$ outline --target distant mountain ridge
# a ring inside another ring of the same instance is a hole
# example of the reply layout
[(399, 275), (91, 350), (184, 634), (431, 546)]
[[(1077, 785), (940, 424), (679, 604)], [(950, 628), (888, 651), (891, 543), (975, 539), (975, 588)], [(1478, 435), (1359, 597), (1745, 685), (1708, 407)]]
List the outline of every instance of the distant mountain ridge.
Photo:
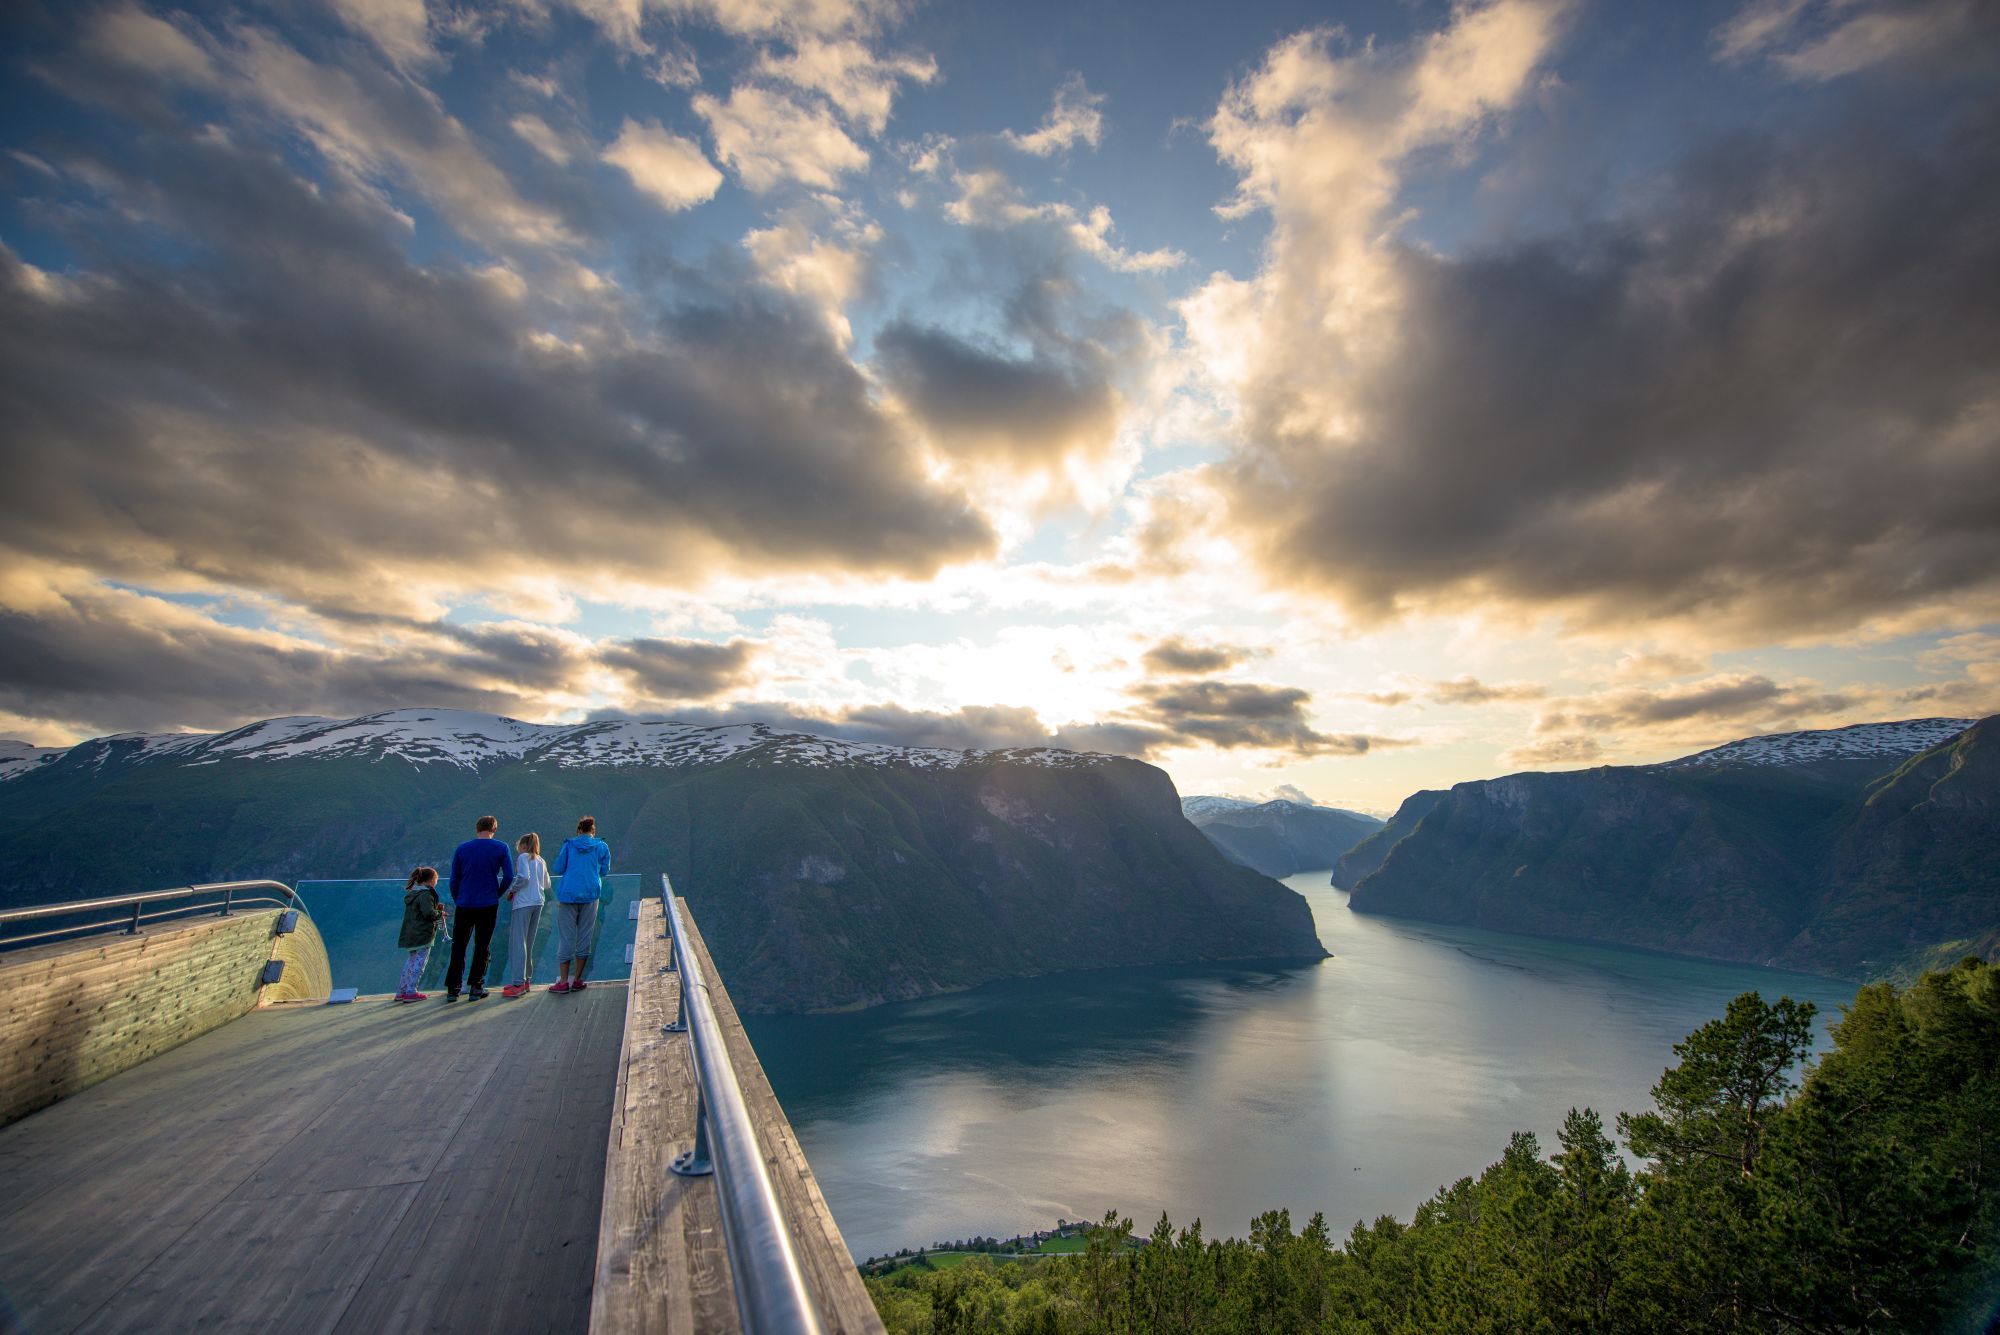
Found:
[(411, 708), (343, 720), (309, 716), (277, 717), (219, 733), (126, 733), (97, 738), (67, 749), (33, 748), (22, 742), (0, 741), (0, 781), (62, 758), (99, 765), (141, 759), (172, 759), (193, 765), (227, 757), (257, 760), (353, 755), (474, 768), (497, 762), (552, 763), (562, 767), (627, 766), (671, 768), (718, 763), (741, 754), (764, 764), (829, 765), (849, 763), (946, 768), (991, 760), (1057, 766), (1089, 765), (1115, 757), (1049, 748), (962, 751), (860, 742), (774, 729), (762, 723), (708, 726), (657, 720), (608, 720), (569, 725), (543, 725), (473, 711)]
[(1324, 956), (1304, 899), (1271, 879), (1229, 862), (1182, 817), (1171, 781), (1158, 768), (1125, 758), (1051, 749), (957, 751), (841, 741), (753, 724), (723, 727), (626, 720), (554, 727), (464, 711), (406, 709), (349, 720), (275, 718), (219, 734), (130, 734), (85, 742), (52, 756), (9, 749), (18, 762), (0, 785), (0, 904), (20, 904), (239, 877), (388, 877), (445, 857), (481, 814), (499, 815), (506, 836), (537, 828), (551, 847), (579, 814), (591, 813), (614, 848), (614, 870), (668, 873), (694, 906), (736, 1000), (750, 1010), (819, 1010), (923, 996), (1001, 978), (1126, 964)]
[(1856, 977), (1895, 973), (1912, 961), (1993, 938), (2000, 915), (2000, 715), (1983, 720), (1924, 719), (1746, 739), (1665, 764), (1512, 775), (1414, 794), (1379, 833), (1350, 850), (1336, 865), (1334, 883), (1348, 888), (1353, 910), (1622, 944)]
[(1897, 761), (1955, 738), (1978, 720), (1951, 718), (1928, 718), (1902, 721), (1858, 724), (1834, 729), (1766, 734), (1743, 739), (1654, 766), (1661, 769), (1712, 768), (1728, 765), (1802, 765), (1834, 760), (1892, 758)]
[(1276, 878), (1329, 867), (1349, 849), (1378, 830), (1384, 822), (1360, 813), (1281, 798), (1263, 801), (1208, 795), (1182, 798), (1182, 812), (1231, 860)]

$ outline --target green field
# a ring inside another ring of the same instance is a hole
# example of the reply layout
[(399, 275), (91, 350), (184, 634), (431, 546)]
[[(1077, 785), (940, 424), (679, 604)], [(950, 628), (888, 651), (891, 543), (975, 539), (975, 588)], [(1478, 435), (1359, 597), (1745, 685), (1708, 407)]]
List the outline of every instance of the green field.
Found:
[(1015, 1261), (1046, 1256), (1082, 1254), (1088, 1247), (1088, 1234), (1080, 1234), (1047, 1238), (1030, 1251), (926, 1251), (919, 1257), (885, 1258), (874, 1266), (864, 1268), (865, 1273), (879, 1277), (886, 1276), (921, 1263), (938, 1270), (952, 1269), (975, 1257), (983, 1256), (995, 1261)]

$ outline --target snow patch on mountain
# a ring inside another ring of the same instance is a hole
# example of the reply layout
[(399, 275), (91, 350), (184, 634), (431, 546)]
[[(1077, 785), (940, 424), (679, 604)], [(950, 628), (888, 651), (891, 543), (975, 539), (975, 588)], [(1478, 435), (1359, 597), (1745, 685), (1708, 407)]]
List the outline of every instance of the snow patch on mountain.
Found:
[[(705, 726), (658, 720), (609, 720), (573, 725), (536, 724), (474, 711), (439, 709), (400, 709), (348, 720), (301, 716), (265, 720), (223, 733), (120, 734), (80, 744), (70, 752), (98, 769), (115, 762), (168, 760), (187, 765), (213, 764), (228, 757), (267, 760), (314, 756), (361, 756), (476, 769), (500, 761), (574, 768), (632, 766), (670, 769), (713, 764), (746, 753), (750, 763), (827, 768), (853, 764), (946, 769), (977, 763), (1002, 763), (1063, 768), (1101, 764), (1115, 757), (1047, 748), (960, 751), (900, 746), (778, 731), (764, 724)], [(0, 744), (20, 752), (0, 750), (0, 781), (44, 763), (25, 754), (41, 750), (15, 742)]]
[(1203, 820), (1226, 812), (1247, 809), (1261, 805), (1261, 801), (1218, 795), (1195, 795), (1182, 798), (1181, 802), (1183, 814), (1186, 818), (1197, 823)]
[(67, 748), (45, 748), (15, 739), (0, 739), (0, 781), (29, 771), (66, 755)]
[(1708, 768), (1739, 766), (1802, 765), (1826, 760), (1865, 758), (1900, 759), (1923, 752), (1954, 737), (1976, 722), (1970, 719), (1928, 718), (1893, 722), (1859, 724), (1836, 729), (1777, 733), (1747, 738), (1651, 767), (1659, 769)]

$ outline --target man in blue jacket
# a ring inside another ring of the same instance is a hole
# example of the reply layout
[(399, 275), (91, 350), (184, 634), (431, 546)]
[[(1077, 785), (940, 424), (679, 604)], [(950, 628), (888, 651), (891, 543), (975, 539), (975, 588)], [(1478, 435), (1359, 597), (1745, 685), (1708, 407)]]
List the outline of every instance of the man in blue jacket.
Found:
[(587, 989), (584, 977), (592, 947), (603, 880), (609, 873), (609, 846), (596, 836), (594, 819), (586, 816), (577, 823), (577, 834), (563, 844), (552, 870), (558, 878), (556, 923), (559, 961), (559, 978), (549, 991), (559, 994)]
[(459, 997), (468, 936), (472, 942), (468, 996), (475, 1001), (488, 995), (484, 987), (490, 944), (497, 920), (499, 900), (514, 878), (512, 857), (506, 844), (497, 838), (498, 818), (488, 815), (477, 819), (475, 837), (460, 844), (453, 855), (449, 890), (454, 905), (451, 952), (446, 979), (446, 1002), (455, 1002)]

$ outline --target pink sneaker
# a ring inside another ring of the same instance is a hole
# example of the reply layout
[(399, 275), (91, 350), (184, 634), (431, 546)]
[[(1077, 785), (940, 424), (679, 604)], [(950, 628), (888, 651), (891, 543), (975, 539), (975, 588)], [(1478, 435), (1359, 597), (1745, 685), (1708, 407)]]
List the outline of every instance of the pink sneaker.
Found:
[(548, 988), (551, 993), (558, 994), (566, 993), (572, 990), (571, 984), (565, 980), (559, 980)]
[(428, 999), (426, 994), (412, 992), (397, 994), (394, 999), (400, 1003), (412, 1003)]
[(572, 981), (569, 990), (572, 992), (586, 990), (587, 983), (583, 979), (579, 978)]
[(500, 990), (503, 998), (512, 999), (520, 997), (531, 990), (529, 985), (524, 983), (508, 984)]

